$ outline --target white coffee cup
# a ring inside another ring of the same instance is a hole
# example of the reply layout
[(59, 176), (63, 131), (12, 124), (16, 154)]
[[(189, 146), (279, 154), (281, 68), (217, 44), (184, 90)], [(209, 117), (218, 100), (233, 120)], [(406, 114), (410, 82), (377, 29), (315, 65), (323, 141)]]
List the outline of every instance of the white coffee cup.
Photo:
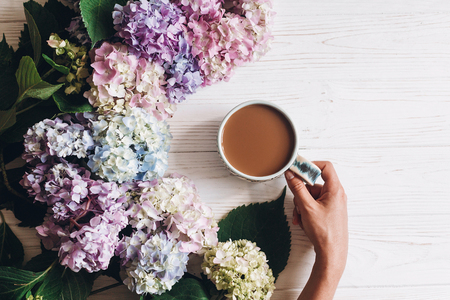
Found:
[[(218, 152), (225, 165), (233, 175), (235, 175), (242, 179), (253, 182), (261, 182), (271, 180), (280, 176), (287, 170), (289, 169), (300, 176), (304, 182), (312, 186), (321, 174), (321, 171), (318, 167), (308, 160), (297, 154), (299, 141), (298, 140), (297, 132), (294, 124), (292, 120), (286, 112), (279, 106), (267, 101), (248, 101), (238, 105), (227, 114), (220, 125), (217, 138)], [(294, 145), (292, 153), (288, 163), (278, 171), (266, 176), (254, 176), (243, 173), (234, 167), (227, 159), (222, 145), (223, 141), (223, 134), (226, 123), (232, 115), (244, 107), (255, 104), (268, 106), (276, 110), (281, 113), (283, 117), (287, 120), (292, 129), (294, 138)]]

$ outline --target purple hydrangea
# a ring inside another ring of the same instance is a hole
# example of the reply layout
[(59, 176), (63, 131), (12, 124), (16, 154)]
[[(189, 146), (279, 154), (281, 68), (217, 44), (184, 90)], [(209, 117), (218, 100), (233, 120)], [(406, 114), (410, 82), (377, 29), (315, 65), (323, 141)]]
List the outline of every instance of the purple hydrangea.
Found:
[(134, 55), (155, 61), (161, 64), (165, 62), (171, 63), (179, 51), (178, 42), (183, 33), (183, 28), (186, 23), (186, 19), (183, 14), (182, 10), (168, 0), (143, 0), (139, 1), (130, 1), (124, 6), (116, 4), (114, 9), (113, 16), (115, 28), (119, 37), (123, 38), (125, 43), (129, 46), (129, 51)]
[(38, 235), (42, 240), (45, 249), (59, 250), (60, 263), (77, 272), (83, 268), (90, 272), (106, 269), (118, 243), (118, 234), (127, 224), (127, 218), (124, 213), (123, 203), (127, 200), (123, 192), (116, 183), (90, 179), (90, 172), (77, 165), (59, 163), (49, 168), (49, 164), (38, 164), (31, 173), (26, 173), (21, 183), (27, 190), (30, 196), (35, 196), (36, 201), (46, 202), (49, 207), (44, 223), (36, 228)]
[(66, 28), (72, 38), (76, 38), (79, 42), (79, 43), (89, 48), (92, 43), (92, 42), (89, 36), (86, 28), (84, 24), (83, 20), (81, 16), (77, 16), (72, 18), (71, 22), (68, 28)]
[(172, 64), (166, 62), (164, 66), (167, 76), (167, 83), (166, 92), (170, 102), (173, 103), (179, 103), (185, 100), (187, 95), (195, 93), (197, 88), (203, 84), (203, 80), (200, 74), (200, 70), (197, 59), (191, 54), (190, 48), (187, 42), (184, 38), (180, 38), (179, 43), (179, 53), (175, 56)]

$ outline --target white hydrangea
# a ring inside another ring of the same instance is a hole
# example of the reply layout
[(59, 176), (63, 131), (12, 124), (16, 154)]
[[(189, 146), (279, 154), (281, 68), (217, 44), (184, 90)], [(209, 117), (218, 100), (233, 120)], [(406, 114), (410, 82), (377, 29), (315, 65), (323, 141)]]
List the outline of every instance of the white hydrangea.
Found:
[(151, 180), (155, 178), (163, 176), (168, 166), (168, 153), (172, 136), (170, 135), (169, 127), (165, 121), (159, 121), (143, 109), (136, 107), (132, 108), (128, 107), (124, 114), (113, 114), (99, 115), (96, 120), (92, 121), (93, 135), (94, 140), (101, 145), (95, 148), (95, 153), (89, 156), (88, 166), (99, 176), (110, 181), (124, 182), (134, 180)]
[(37, 123), (30, 128), (24, 136), (24, 143), (25, 151), (23, 158), (29, 162), (38, 159), (46, 163), (48, 156), (53, 157), (64, 158), (70, 156), (76, 156), (79, 158), (83, 158), (87, 156), (89, 151), (93, 148), (94, 142), (89, 130), (83, 125), (72, 122), (76, 119), (67, 114), (54, 120), (46, 119)]
[(267, 263), (266, 255), (253, 243), (247, 240), (230, 241), (224, 243), (220, 243), (205, 253), (202, 265), (203, 271), (207, 276), (216, 286), (218, 290), (227, 290), (226, 297), (233, 300), (242, 299), (270, 299), (275, 287), (272, 272)]

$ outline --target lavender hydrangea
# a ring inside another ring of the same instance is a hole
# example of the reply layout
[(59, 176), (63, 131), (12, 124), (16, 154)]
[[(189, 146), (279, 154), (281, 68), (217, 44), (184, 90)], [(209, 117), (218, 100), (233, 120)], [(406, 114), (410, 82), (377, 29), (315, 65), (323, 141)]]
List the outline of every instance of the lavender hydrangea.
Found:
[(62, 158), (70, 156), (75, 156), (79, 158), (83, 158), (87, 156), (88, 152), (94, 148), (94, 142), (89, 130), (87, 121), (82, 114), (73, 115), (67, 114), (59, 118), (55, 118), (54, 120), (46, 119), (33, 125), (24, 136), (24, 142), (25, 152), (21, 157), (29, 163), (34, 164), (39, 162), (46, 163), (49, 159), (60, 162)]
[(70, 35), (72, 38), (76, 38), (79, 42), (81, 44), (89, 48), (92, 43), (85, 26), (83, 20), (81, 16), (76, 16), (74, 17), (73, 17), (69, 26), (66, 30)]
[(90, 171), (73, 164), (58, 163), (52, 166), (48, 164), (38, 164), (30, 173), (26, 173), (21, 183), (28, 192), (30, 196), (34, 196), (36, 201), (48, 203), (49, 207), (44, 223), (36, 228), (38, 235), (42, 240), (44, 247), (48, 249), (59, 250), (60, 263), (76, 272), (83, 268), (90, 272), (94, 272), (106, 269), (118, 243), (118, 234), (127, 224), (127, 218), (124, 213), (124, 208), (123, 204), (126, 200), (123, 192), (116, 183), (90, 179)]
[(100, 145), (95, 147), (94, 154), (89, 156), (88, 165), (95, 174), (109, 181), (125, 182), (132, 180), (151, 180), (157, 177), (163, 176), (168, 166), (168, 153), (172, 136), (169, 131), (169, 127), (165, 121), (159, 121), (141, 108), (134, 107), (127, 109), (124, 115), (120, 114), (116, 114), (98, 115), (96, 120), (92, 120), (93, 139)]
[(129, 223), (138, 230), (142, 230), (146, 232), (152, 232), (156, 230), (163, 230), (172, 240), (181, 241), (180, 247), (180, 251), (184, 252), (201, 254), (209, 247), (217, 244), (217, 235), (218, 227), (211, 208), (202, 203), (194, 183), (187, 177), (175, 173), (167, 177), (152, 181), (137, 182), (127, 185), (129, 190), (127, 194), (129, 198), (129, 206), (126, 213), (129, 217)]
[(80, 8), (79, 6), (80, 0), (59, 0), (61, 3), (79, 13), (80, 12)]
[(178, 42), (180, 37), (183, 33), (183, 27), (186, 23), (186, 19), (183, 14), (182, 10), (168, 0), (142, 0), (140, 1), (128, 1), (127, 5), (123, 6), (116, 4), (114, 9), (113, 16), (115, 28), (119, 37), (123, 38), (125, 43), (129, 46), (130, 53), (134, 55), (155, 61), (161, 64), (165, 62), (172, 63), (173, 59), (178, 53)]
[(187, 42), (184, 38), (180, 38), (179, 43), (179, 53), (175, 56), (172, 64), (168, 63), (163, 64), (167, 75), (167, 83), (166, 92), (170, 102), (173, 103), (179, 103), (185, 100), (187, 95), (195, 93), (196, 89), (204, 82), (200, 74), (198, 62), (191, 53), (190, 48)]
[(127, 278), (123, 281), (131, 291), (135, 291), (138, 294), (161, 294), (172, 287), (184, 274), (188, 260), (188, 255), (179, 250), (180, 242), (176, 243), (172, 241), (163, 233), (153, 234), (149, 234), (142, 231), (136, 231), (129, 237), (124, 237), (117, 248), (116, 255), (120, 256), (122, 263), (125, 267)]

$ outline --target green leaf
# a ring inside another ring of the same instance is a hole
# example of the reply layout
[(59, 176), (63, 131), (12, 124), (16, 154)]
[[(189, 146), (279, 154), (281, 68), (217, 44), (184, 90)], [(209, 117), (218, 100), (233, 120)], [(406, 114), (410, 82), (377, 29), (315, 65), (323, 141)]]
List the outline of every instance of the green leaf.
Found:
[(24, 10), (27, 22), (29, 32), (32, 46), (33, 47), (34, 55), (34, 61), (37, 66), (38, 64), (40, 59), (41, 53), (41, 38), (38, 27), (37, 26), (30, 12), (25, 8), (24, 9)]
[(47, 63), (55, 69), (60, 72), (66, 75), (68, 75), (70, 71), (71, 70), (67, 67), (62, 65), (60, 65), (54, 62), (51, 58), (44, 54), (42, 54), (42, 56)]
[(6, 111), (0, 111), (0, 134), (1, 134), (6, 130), (11, 127), (16, 123), (16, 109), (17, 108), (13, 107), (12, 108)]
[(53, 32), (58, 32), (64, 30), (70, 25), (72, 18), (76, 16), (76, 15), (75, 11), (66, 6), (59, 1), (57, 0), (50, 0), (45, 3), (44, 8), (48, 10), (55, 18), (58, 24), (59, 25), (58, 30), (54, 30)]
[(66, 95), (58, 92), (53, 94), (53, 98), (61, 112), (70, 113), (76, 113), (89, 112), (94, 110), (92, 106), (89, 103), (87, 99), (79, 95)]
[(8, 44), (6, 41), (5, 35), (3, 32), (3, 38), (1, 42), (0, 43), (0, 67), (8, 66), (12, 60), (13, 55), (14, 51), (12, 47), (8, 45)]
[(198, 280), (190, 278), (183, 278), (174, 285), (170, 291), (167, 291), (161, 295), (153, 295), (152, 299), (161, 300), (210, 300), (206, 293), (204, 288)]
[(65, 273), (62, 277), (62, 290), (60, 298), (61, 300), (70, 299), (82, 300), (87, 299), (92, 289), (93, 284), (95, 276), (95, 274), (89, 273), (83, 269), (76, 273), (69, 269), (66, 269), (60, 265), (56, 266)]
[[(62, 293), (63, 285), (61, 278), (65, 269), (58, 264), (53, 267), (45, 277), (42, 283), (35, 293), (35, 296), (41, 296), (45, 299), (59, 299)], [(67, 298), (70, 299), (78, 299), (76, 298)]]
[(19, 90), (15, 75), (16, 67), (12, 66), (8, 66), (0, 69), (0, 110), (6, 110), (10, 109), (17, 99), (18, 91)]
[[(42, 280), (42, 284), (37, 291), (36, 294), (44, 297), (44, 299), (59, 299), (64, 300), (68, 299), (79, 300), (83, 300), (87, 298), (91, 292), (95, 276), (95, 275), (82, 270), (78, 272), (75, 272), (56, 263), (51, 269), (46, 277)], [(46, 270), (58, 259), (58, 253), (54, 251), (48, 251), (34, 257), (25, 265), (24, 269), (33, 271)]]
[(112, 14), (115, 4), (125, 5), (127, 1), (125, 0), (80, 0), (80, 7), (81, 13), (85, 26), (92, 41), (92, 48), (98, 41), (112, 37), (115, 33), (112, 16)]
[[(52, 49), (47, 45), (46, 41), (52, 33), (58, 31), (58, 23), (54, 15), (47, 10), (47, 9), (43, 7), (38, 3), (34, 1), (29, 1), (23, 4), (24, 8), (30, 13), (34, 20), (36, 24), (41, 37), (42, 46), (48, 47), (47, 49)], [(30, 32), (31, 30), (30, 26), (29, 28)], [(43, 51), (44, 52), (48, 54), (47, 52)]]
[(46, 251), (34, 257), (29, 261), (25, 264), (24, 269), (29, 271), (38, 272), (44, 271), (50, 267), (58, 258), (58, 252), (56, 251)]
[(220, 229), (218, 233), (218, 237), (219, 241), (224, 242), (230, 240), (246, 239), (256, 243), (267, 256), (268, 263), (273, 272), (275, 280), (281, 271), (286, 267), (289, 256), (291, 243), (291, 236), (285, 214), (283, 205), (286, 192), (286, 186), (281, 195), (276, 201), (252, 204), (245, 206), (241, 206), (231, 211), (227, 217), (219, 222)]
[(55, 115), (59, 113), (59, 109), (53, 104), (51, 107), (37, 106), (22, 113), (16, 116), (16, 123), (11, 127), (4, 132), (0, 137), (0, 141), (7, 143), (23, 142), (23, 135), (27, 132), (28, 128), (32, 126), (36, 123), (44, 119), (51, 118)]
[(3, 222), (0, 226), (0, 266), (10, 266), (21, 267), (24, 257), (24, 250), (22, 244), (10, 228), (8, 224), (3, 220)]
[(38, 283), (44, 280), (46, 273), (44, 272), (34, 272), (23, 270), (18, 269), (13, 267), (0, 267), (0, 298), (7, 300), (19, 300), (23, 299), (26, 294)]
[(44, 100), (48, 99), (51, 95), (59, 89), (63, 84), (56, 85), (52, 85), (46, 82), (41, 80), (35, 65), (33, 61), (30, 57), (26, 56), (21, 59), (19, 67), (16, 73), (16, 77), (19, 87), (19, 95), (17, 103), (24, 99), (29, 97)]

